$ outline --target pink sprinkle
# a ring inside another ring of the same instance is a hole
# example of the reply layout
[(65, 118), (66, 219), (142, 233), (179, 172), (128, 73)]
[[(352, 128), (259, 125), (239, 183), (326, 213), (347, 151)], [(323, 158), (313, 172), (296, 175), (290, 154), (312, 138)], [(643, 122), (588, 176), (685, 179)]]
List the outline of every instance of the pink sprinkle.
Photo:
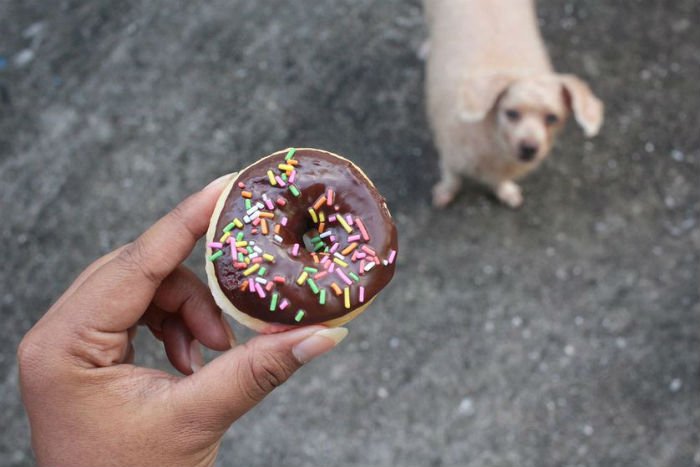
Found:
[(274, 276), (273, 281), (277, 283), (284, 284), (286, 281), (284, 277), (282, 276)]
[(284, 198), (280, 197), (278, 197), (277, 201), (276, 199), (277, 204), (281, 206), (285, 206), (286, 204), (286, 200)]
[(266, 295), (263, 289), (259, 283), (255, 282), (255, 288), (260, 298), (265, 298), (266, 296)]
[(340, 243), (334, 243), (330, 250), (328, 251), (332, 254), (336, 252), (340, 245), (338, 244)]
[(331, 223), (336, 221), (336, 216), (335, 214), (328, 216), (328, 221)]
[(331, 259), (327, 256), (324, 256), (320, 263), (320, 264), (324, 264), (328, 262)]
[(392, 264), (394, 260), (396, 255), (396, 251), (392, 249), (390, 252), (390, 254), (388, 260), (388, 264)]
[(241, 181), (238, 182), (238, 187), (242, 189), (245, 188), (245, 184)]
[(334, 242), (336, 241), (336, 237), (333, 235), (331, 235), (329, 239), (330, 242)]
[(279, 176), (275, 176), (275, 178), (278, 183), (281, 187), (285, 187), (286, 185), (286, 183)]
[(372, 249), (366, 245), (363, 245), (362, 248), (363, 252), (364, 251), (371, 256), (375, 256), (376, 254), (373, 249)]
[(252, 223), (252, 225), (257, 226), (260, 224), (261, 220), (262, 219), (258, 217), (258, 218), (255, 219)]
[(317, 280), (327, 275), (329, 273), (326, 271), (321, 271), (317, 273), (312, 277), (316, 280)]
[(252, 279), (248, 279), (249, 287), (249, 291), (253, 293), (255, 292), (255, 283), (253, 279), (251, 278)]
[(230, 236), (226, 241), (226, 243), (230, 244), (234, 244), (236, 241), (236, 239), (232, 236)]
[(359, 299), (360, 303), (363, 303), (364, 301), (364, 296), (365, 288), (362, 286), (360, 286), (359, 289)]
[(324, 269), (328, 270), (332, 272), (330, 269), (331, 266), (335, 264), (335, 263), (328, 261), (326, 261), (325, 264), (323, 264)]
[(274, 285), (274, 283), (270, 281), (266, 284), (265, 289), (268, 293), (269, 292), (271, 291)]
[(282, 218), (281, 222), (280, 222), (282, 226), (286, 226), (288, 221), (288, 219), (286, 216)]
[(358, 259), (362, 259), (366, 257), (367, 255), (366, 253), (362, 252), (355, 252), (357, 253), (357, 257)]
[(223, 247), (223, 244), (219, 242), (211, 242), (206, 245), (210, 248), (217, 248), (219, 249)]
[(245, 248), (241, 247), (237, 247), (236, 250), (236, 251), (241, 253), (247, 256), (248, 252)]
[(336, 265), (333, 261), (333, 263), (329, 263), (330, 265), (328, 269), (329, 272), (332, 273), (333, 273), (336, 267)]
[(280, 309), (283, 310), (289, 305), (289, 303), (288, 299), (284, 298), (280, 304)]
[(261, 257), (257, 257), (253, 259), (252, 258), (252, 263), (255, 264), (259, 264), (263, 262), (263, 258)]
[(363, 258), (360, 262), (360, 265), (359, 274), (362, 275), (364, 274), (365, 262), (366, 262)]
[(349, 214), (348, 213), (345, 217), (346, 221), (347, 221), (348, 225), (353, 225), (354, 223), (352, 216)]
[(348, 242), (355, 242), (359, 240), (360, 240), (361, 237), (360, 234), (355, 234), (348, 237)]
[(326, 204), (327, 202), (327, 206), (332, 206), (333, 202), (333, 190), (329, 188), (327, 191), (326, 197), (327, 199)]
[(267, 206), (268, 210), (273, 211), (274, 209), (274, 205), (272, 201), (269, 198), (265, 200), (266, 208)]
[(295, 243), (292, 249), (292, 255), (294, 256), (298, 256), (299, 250), (299, 244), (297, 243)]
[(352, 281), (350, 279), (342, 270), (343, 269), (338, 268), (336, 271), (337, 275), (348, 285), (352, 285)]
[(357, 250), (353, 251), (352, 258), (351, 256), (351, 261), (354, 262), (357, 260)]
[(288, 179), (289, 183), (292, 184), (295, 182), (296, 176), (296, 169), (293, 169)]
[(366, 229), (360, 218), (356, 218), (356, 222), (360, 231), (362, 235), (362, 237), (365, 241), (369, 241), (371, 239), (370, 238)]
[(244, 263), (240, 262), (234, 262), (233, 264), (235, 269), (247, 269), (248, 266)]
[(258, 233), (258, 229), (254, 228), (251, 230), (251, 234), (256, 234)]

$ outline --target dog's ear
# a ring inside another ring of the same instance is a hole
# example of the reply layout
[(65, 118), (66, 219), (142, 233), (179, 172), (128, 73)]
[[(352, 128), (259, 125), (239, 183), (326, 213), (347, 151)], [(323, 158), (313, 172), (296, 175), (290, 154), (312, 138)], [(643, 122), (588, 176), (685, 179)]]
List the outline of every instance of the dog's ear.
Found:
[(515, 77), (507, 74), (495, 73), (469, 77), (463, 81), (459, 93), (459, 117), (466, 122), (476, 122), (482, 120), (488, 114), (495, 104), (500, 96), (505, 92), (510, 84), (514, 81)]
[(584, 131), (586, 137), (592, 137), (597, 135), (603, 122), (604, 106), (602, 102), (593, 94), (589, 86), (581, 79), (573, 75), (564, 74), (559, 76), (563, 89), (564, 95), (570, 110), (574, 113), (575, 119)]

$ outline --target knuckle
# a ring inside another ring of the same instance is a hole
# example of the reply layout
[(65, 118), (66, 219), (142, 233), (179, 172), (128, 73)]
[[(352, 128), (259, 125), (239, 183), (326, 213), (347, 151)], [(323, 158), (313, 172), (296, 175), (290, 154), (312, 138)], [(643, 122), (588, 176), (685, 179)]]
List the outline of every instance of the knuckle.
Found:
[(247, 396), (252, 400), (257, 402), (262, 400), (266, 395), (286, 381), (291, 375), (295, 369), (291, 361), (278, 354), (273, 354), (261, 351), (254, 346), (248, 354), (245, 367), (248, 374), (245, 380), (249, 383), (244, 385)]
[(146, 266), (148, 264), (147, 257), (147, 253), (144, 248), (143, 242), (138, 239), (126, 245), (118, 254), (116, 260), (129, 271), (136, 271), (149, 281), (155, 284), (158, 284), (162, 281), (159, 275)]

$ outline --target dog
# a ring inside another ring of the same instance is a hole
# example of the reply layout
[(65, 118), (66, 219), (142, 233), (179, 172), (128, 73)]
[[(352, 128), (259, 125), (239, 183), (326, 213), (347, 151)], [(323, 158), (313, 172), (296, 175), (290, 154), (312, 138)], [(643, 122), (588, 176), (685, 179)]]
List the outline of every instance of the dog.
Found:
[(433, 205), (442, 208), (452, 201), (461, 188), (463, 177), (467, 176), (489, 187), (499, 200), (514, 209), (523, 203), (521, 188), (515, 182), (535, 169), (549, 154), (555, 137), (571, 113), (588, 138), (598, 133), (603, 121), (603, 105), (584, 81), (571, 74), (555, 74), (539, 31), (533, 0), (424, 0), (424, 8), (430, 36), (425, 44), (427, 116), (440, 157), (441, 180), (433, 187)]

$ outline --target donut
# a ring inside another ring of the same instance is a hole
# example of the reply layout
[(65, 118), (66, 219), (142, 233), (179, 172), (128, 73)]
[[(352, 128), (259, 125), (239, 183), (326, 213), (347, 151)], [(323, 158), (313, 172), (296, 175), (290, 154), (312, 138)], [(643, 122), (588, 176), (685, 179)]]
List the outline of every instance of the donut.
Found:
[(209, 286), (218, 306), (242, 324), (260, 333), (277, 332), (291, 327), (314, 324), (339, 326), (360, 315), (394, 276), (398, 247), (397, 230), (384, 199), (361, 169), (347, 159), (327, 151), (309, 148), (288, 148), (265, 157), (234, 175), (219, 197), (207, 232), (206, 269)]

